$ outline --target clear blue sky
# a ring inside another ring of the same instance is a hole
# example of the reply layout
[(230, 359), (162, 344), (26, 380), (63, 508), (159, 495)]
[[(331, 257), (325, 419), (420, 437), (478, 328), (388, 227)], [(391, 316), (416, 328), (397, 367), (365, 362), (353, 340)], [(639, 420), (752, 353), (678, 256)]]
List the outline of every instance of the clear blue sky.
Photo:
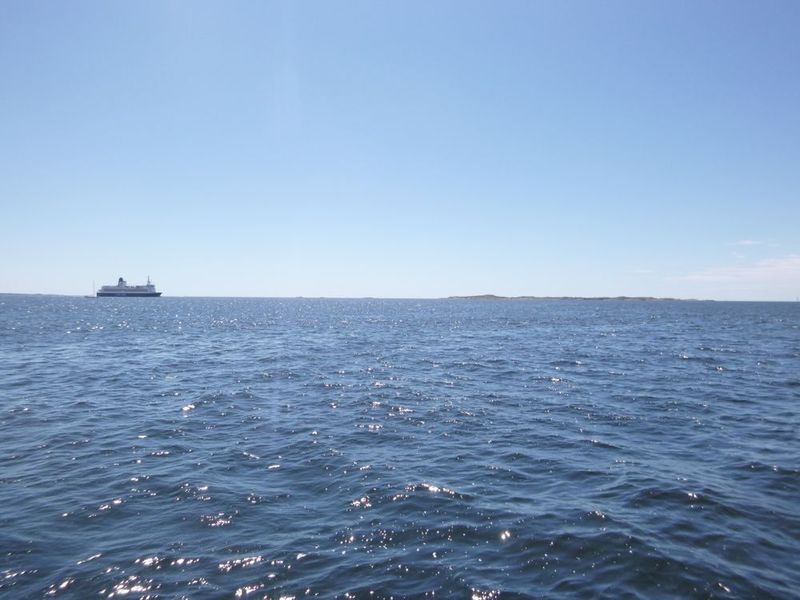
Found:
[(82, 294), (121, 275), (138, 284), (149, 274), (166, 295), (438, 297), (457, 294), (552, 295), (646, 295), (732, 299), (796, 299), (800, 285), (800, 2), (712, 1), (408, 1), (386, 2), (146, 1), (114, 2), (3, 0), (0, 4), (0, 291)]

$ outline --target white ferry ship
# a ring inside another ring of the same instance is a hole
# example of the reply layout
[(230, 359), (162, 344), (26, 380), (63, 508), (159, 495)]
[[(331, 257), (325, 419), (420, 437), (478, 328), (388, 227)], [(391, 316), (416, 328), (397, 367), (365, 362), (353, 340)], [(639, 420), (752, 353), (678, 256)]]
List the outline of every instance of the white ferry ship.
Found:
[(155, 285), (151, 283), (149, 276), (145, 285), (128, 285), (124, 278), (120, 277), (116, 285), (104, 285), (96, 293), (97, 297), (159, 297), (162, 293), (155, 290)]

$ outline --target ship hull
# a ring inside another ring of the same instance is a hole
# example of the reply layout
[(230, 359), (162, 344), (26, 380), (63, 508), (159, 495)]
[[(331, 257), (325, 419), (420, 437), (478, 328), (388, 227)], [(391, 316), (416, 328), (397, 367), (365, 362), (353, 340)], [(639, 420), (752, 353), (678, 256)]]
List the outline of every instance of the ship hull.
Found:
[(97, 297), (160, 297), (162, 292), (148, 292), (144, 293), (128, 292), (105, 292), (97, 291)]

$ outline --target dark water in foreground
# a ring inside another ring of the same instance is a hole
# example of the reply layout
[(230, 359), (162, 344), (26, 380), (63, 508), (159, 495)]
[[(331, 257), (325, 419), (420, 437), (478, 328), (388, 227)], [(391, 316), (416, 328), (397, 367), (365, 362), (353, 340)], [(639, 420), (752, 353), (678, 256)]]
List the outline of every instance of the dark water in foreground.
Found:
[(800, 304), (579, 301), (374, 301), (218, 299), (98, 299), (0, 295), (0, 596), (11, 598), (423, 597), (468, 598), (563, 597), (793, 597), (800, 589)]

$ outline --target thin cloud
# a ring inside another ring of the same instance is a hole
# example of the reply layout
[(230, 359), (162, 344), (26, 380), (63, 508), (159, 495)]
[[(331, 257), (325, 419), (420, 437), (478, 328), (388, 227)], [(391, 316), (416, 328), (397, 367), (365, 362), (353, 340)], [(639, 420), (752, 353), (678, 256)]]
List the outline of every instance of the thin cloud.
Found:
[(714, 282), (718, 283), (731, 282), (761, 284), (775, 283), (800, 285), (800, 255), (790, 255), (783, 257), (765, 259), (749, 264), (708, 268), (676, 279), (687, 281)]
[(739, 240), (730, 244), (734, 246), (756, 246), (763, 245), (765, 242), (757, 240), (743, 239), (745, 240)]

